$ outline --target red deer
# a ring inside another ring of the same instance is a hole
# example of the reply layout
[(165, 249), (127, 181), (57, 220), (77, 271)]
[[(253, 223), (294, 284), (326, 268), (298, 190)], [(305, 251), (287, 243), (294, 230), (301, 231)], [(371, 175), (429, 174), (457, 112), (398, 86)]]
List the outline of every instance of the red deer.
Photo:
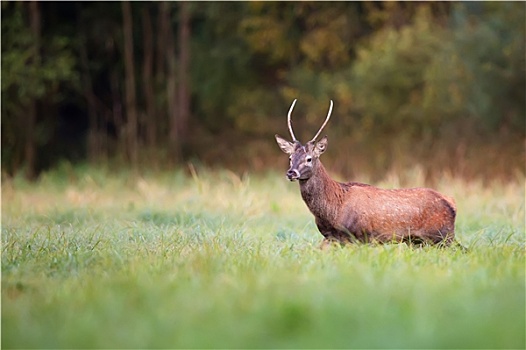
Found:
[(333, 105), (332, 99), (328, 114), (323, 124), (312, 140), (303, 145), (296, 138), (292, 129), (291, 116), (296, 100), (294, 100), (289, 110), (287, 121), (292, 143), (276, 134), (276, 140), (282, 151), (290, 155), (290, 167), (285, 176), (291, 181), (298, 180), (302, 197), (315, 219), (317, 227), (324, 237), (324, 243), (338, 242), (342, 244), (357, 242), (367, 243), (406, 242), (410, 244), (436, 244), (447, 246), (454, 242), (454, 225), (456, 213), (456, 207), (453, 200), (430, 188), (383, 189), (367, 184), (355, 182), (341, 183), (331, 179), (319, 158), (326, 149), (328, 140), (326, 135), (320, 141), (316, 140), (329, 120)]

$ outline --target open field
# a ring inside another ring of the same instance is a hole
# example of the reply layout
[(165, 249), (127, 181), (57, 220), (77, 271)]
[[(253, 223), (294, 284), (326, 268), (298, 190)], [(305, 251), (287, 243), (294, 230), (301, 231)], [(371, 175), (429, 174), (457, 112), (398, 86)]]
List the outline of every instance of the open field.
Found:
[[(321, 236), (300, 196), (297, 183), (288, 183), (282, 174), (272, 173), (239, 177), (227, 171), (202, 171), (190, 176), (182, 172), (134, 176), (123, 171), (113, 175), (102, 169), (62, 167), (33, 184), (16, 179), (2, 182), (2, 348), (138, 348), (154, 347), (335, 348), (339, 347), (382, 348), (525, 348), (525, 277), (524, 178), (519, 176), (515, 183), (485, 185), (444, 177), (435, 188), (457, 199), (457, 236), (470, 252), (429, 247), (414, 249), (405, 245), (355, 246), (320, 251)], [(403, 185), (422, 186), (423, 181), (418, 170), (405, 174)], [(401, 178), (389, 175), (379, 186), (397, 187)]]

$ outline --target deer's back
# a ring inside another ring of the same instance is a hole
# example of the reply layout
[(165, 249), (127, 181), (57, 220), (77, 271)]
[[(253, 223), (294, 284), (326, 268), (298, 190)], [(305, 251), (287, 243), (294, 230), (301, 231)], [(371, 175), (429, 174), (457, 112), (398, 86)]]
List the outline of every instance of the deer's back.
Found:
[(379, 241), (386, 241), (395, 238), (405, 238), (409, 235), (436, 242), (441, 241), (445, 236), (453, 238), (454, 232), (454, 222), (456, 214), (456, 207), (453, 200), (429, 188), (391, 189), (383, 189), (372, 186), (356, 183), (342, 184), (342, 189), (346, 194), (338, 218), (338, 224), (359, 237), (362, 233), (366, 234)]

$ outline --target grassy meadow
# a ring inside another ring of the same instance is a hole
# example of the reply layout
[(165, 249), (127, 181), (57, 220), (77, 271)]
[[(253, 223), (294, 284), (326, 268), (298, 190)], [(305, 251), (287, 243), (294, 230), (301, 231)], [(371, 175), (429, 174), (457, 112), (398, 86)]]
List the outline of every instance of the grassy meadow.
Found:
[[(253, 174), (242, 176), (226, 171), (199, 170), (137, 175), (125, 171), (111, 172), (104, 169), (65, 166), (44, 175), (36, 184), (17, 179), (2, 181), (2, 348), (452, 348), (525, 348), (525, 256), (524, 177), (518, 176), (516, 182), (487, 184), (443, 176), (434, 188), (456, 199), (458, 208), (456, 231), (458, 239), (470, 250), (466, 253), (454, 249), (412, 248), (404, 244), (351, 246), (320, 251), (321, 236), (314, 225), (314, 219), (301, 199), (297, 183), (289, 183), (281, 173)], [(386, 187), (425, 185), (419, 170), (411, 171), (401, 177), (394, 175), (375, 185)]]

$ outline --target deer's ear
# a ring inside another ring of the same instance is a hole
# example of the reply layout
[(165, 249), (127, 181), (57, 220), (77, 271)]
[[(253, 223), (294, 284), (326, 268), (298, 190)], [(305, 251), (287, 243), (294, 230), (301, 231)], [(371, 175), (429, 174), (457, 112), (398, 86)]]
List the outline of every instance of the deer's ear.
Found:
[(314, 155), (317, 157), (318, 157), (326, 150), (328, 142), (328, 140), (327, 136), (324, 136), (321, 140), (316, 143), (314, 151)]
[(294, 153), (294, 148), (295, 150), (294, 143), (288, 141), (276, 134), (275, 137), (278, 144), (278, 145), (284, 153), (290, 154)]

